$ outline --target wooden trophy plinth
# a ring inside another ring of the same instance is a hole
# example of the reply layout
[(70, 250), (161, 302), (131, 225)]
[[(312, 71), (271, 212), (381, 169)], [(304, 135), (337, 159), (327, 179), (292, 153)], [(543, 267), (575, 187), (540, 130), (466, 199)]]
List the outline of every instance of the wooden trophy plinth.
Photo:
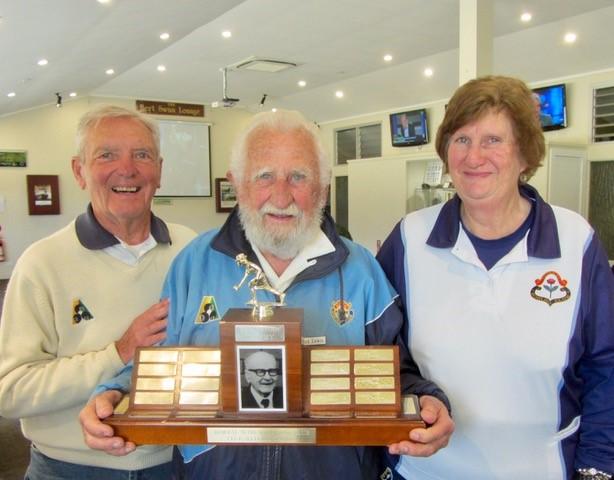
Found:
[(254, 318), (251, 309), (230, 309), (220, 323), (220, 347), (152, 347), (139, 349), (135, 356), (131, 396), (125, 398), (105, 422), (113, 426), (116, 434), (137, 444), (144, 444), (311, 445), (387, 445), (408, 439), (409, 430), (425, 426), (420, 417), (417, 396), (400, 396), (398, 346), (323, 346), (301, 347), (301, 329), (302, 313), (301, 309), (279, 308), (265, 320)]

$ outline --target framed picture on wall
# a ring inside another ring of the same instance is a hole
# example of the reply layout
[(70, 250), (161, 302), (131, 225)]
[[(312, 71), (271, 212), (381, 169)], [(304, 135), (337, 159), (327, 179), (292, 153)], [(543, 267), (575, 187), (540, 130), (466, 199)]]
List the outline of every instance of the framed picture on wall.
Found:
[(0, 167), (27, 167), (27, 151), (23, 150), (2, 150), (0, 153)]
[(225, 178), (215, 178), (215, 185), (216, 211), (219, 213), (230, 212), (237, 203), (236, 193), (232, 184)]
[(60, 208), (59, 185), (58, 175), (26, 175), (29, 215), (55, 215), (60, 214)]

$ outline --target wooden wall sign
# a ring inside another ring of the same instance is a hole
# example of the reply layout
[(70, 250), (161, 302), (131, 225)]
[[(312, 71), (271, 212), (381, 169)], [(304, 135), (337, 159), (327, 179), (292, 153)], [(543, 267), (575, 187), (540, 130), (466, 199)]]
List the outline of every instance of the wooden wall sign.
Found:
[(158, 115), (170, 115), (179, 116), (200, 117), (204, 117), (205, 115), (204, 105), (168, 102), (164, 102), (141, 100), (136, 100), (136, 106), (137, 110), (143, 113)]

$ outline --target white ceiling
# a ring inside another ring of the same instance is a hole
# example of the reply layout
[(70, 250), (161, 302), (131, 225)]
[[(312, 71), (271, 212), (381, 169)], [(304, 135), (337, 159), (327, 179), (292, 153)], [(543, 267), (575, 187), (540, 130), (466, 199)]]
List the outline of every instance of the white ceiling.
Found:
[[(0, 116), (55, 102), (55, 92), (61, 92), (66, 103), (70, 91), (83, 95), (138, 98), (209, 104), (222, 98), (221, 68), (253, 56), (297, 62), (298, 67), (277, 73), (230, 70), (228, 74), (228, 95), (241, 100), (235, 108), (258, 109), (262, 94), (268, 95), (264, 108), (279, 107), (299, 109), (318, 122), (447, 98), (458, 84), (458, 0), (113, 0), (104, 6), (95, 0), (0, 0)], [(518, 76), (532, 83), (589, 71), (614, 68), (614, 0), (494, 0), (494, 72)], [(573, 46), (563, 44), (562, 37), (569, 29), (577, 33), (579, 39)], [(520, 23), (519, 16), (526, 9), (534, 15), (530, 24)], [(435, 74), (428, 80), (421, 73), (429, 65)], [(172, 35), (166, 43), (158, 38), (164, 30)], [(232, 38), (222, 39), (221, 30), (232, 30)], [(388, 64), (381, 59), (386, 52), (395, 58)], [(346, 92), (343, 99), (334, 98), (338, 88)], [(48, 66), (37, 66), (39, 58), (48, 58)], [(117, 72), (110, 78), (104, 72), (111, 67)], [(301, 78), (308, 83), (304, 89), (296, 85)], [(155, 68), (162, 63), (168, 69), (161, 73)]]

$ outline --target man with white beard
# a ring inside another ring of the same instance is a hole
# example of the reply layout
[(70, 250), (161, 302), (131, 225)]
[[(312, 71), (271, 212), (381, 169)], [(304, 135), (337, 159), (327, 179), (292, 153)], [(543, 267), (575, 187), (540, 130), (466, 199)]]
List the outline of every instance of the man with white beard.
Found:
[[(235, 145), (228, 175), (237, 192), (238, 205), (221, 228), (202, 234), (179, 254), (168, 274), (163, 292), (170, 300), (166, 344), (219, 345), (219, 318), (200, 323), (202, 305), (214, 302), (216, 312), (224, 313), (230, 308), (244, 307), (250, 295), (248, 289), (233, 290), (244, 274), (236, 263), (235, 258), (240, 252), (260, 267), (275, 290), (284, 292), (287, 306), (304, 309), (302, 336), (311, 342), (329, 345), (399, 344), (402, 358), (402, 384), (404, 391), (419, 394), (421, 403), (421, 415), (429, 427), (412, 431), (409, 439), (389, 447), (392, 453), (428, 456), (447, 444), (453, 429), (444, 392), (420, 376), (401, 339), (402, 317), (395, 301), (397, 297), (374, 258), (366, 249), (337, 235), (332, 218), (323, 212), (330, 179), (330, 168), (318, 137), (317, 128), (295, 111), (256, 114)], [(379, 449), (360, 447), (264, 446), (218, 446), (191, 445), (177, 447), (173, 460), (177, 478), (236, 479), (272, 479), (375, 478), (379, 473)], [(112, 407), (129, 388), (130, 372), (128, 368), (123, 374), (99, 387), (98, 393), (80, 413), (86, 441), (90, 447), (104, 450), (113, 455), (126, 455), (134, 449), (133, 444), (113, 435), (112, 428), (98, 420), (111, 414)]]

